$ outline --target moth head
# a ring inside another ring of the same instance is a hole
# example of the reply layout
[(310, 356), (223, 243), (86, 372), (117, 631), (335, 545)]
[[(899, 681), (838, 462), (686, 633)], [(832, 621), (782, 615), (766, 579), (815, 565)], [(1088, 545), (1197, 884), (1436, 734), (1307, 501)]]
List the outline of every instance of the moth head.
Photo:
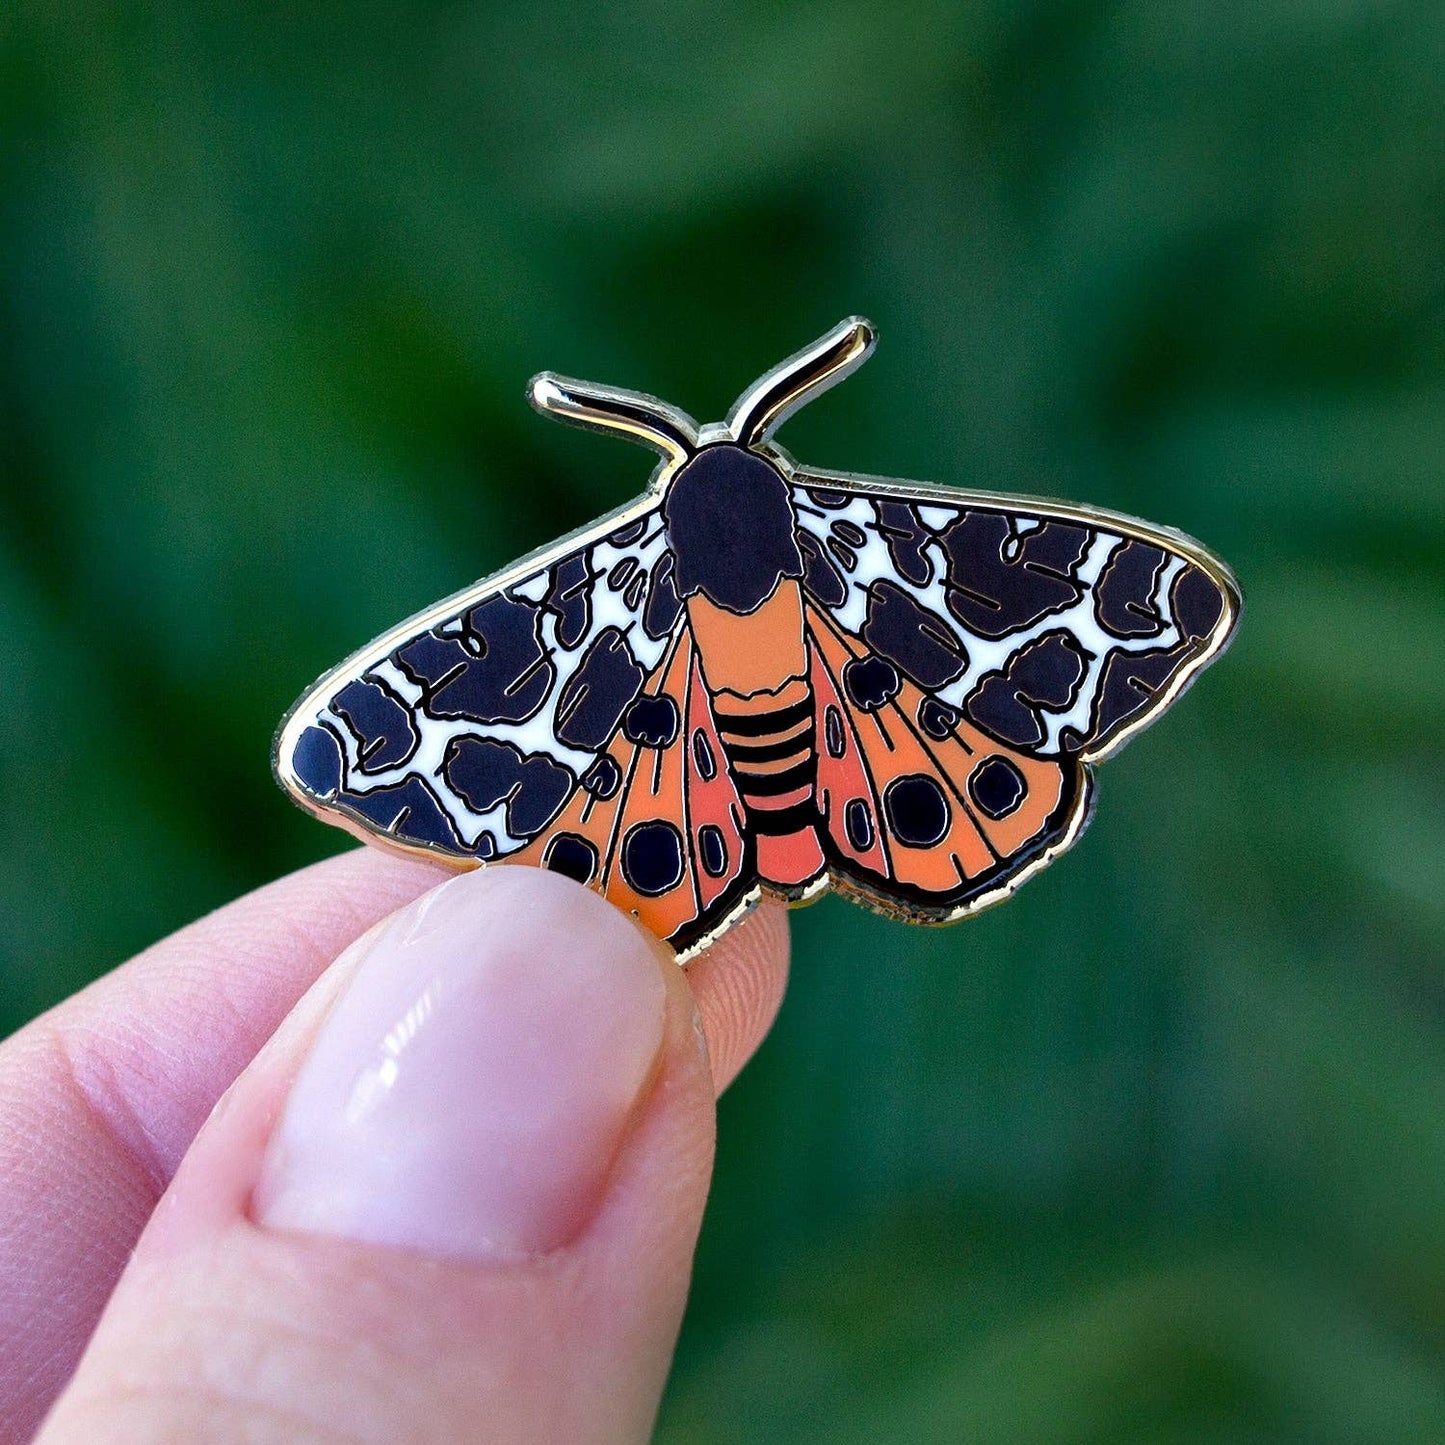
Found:
[(757, 380), (738, 398), (724, 422), (701, 427), (682, 410), (647, 394), (589, 383), (545, 372), (533, 378), (528, 389), (529, 402), (541, 413), (586, 428), (621, 435), (657, 450), (666, 462), (657, 479), (660, 486), (705, 448), (729, 444), (763, 456), (773, 432), (799, 408), (856, 370), (872, 351), (877, 337), (873, 326), (862, 318), (852, 316)]

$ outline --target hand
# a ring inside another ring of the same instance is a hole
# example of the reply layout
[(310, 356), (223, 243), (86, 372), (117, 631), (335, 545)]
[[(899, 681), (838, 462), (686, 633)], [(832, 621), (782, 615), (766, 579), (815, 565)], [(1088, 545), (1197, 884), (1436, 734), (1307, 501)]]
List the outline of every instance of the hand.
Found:
[(165, 940), (0, 1045), (0, 1441), (27, 1440), (47, 1412), (42, 1441), (244, 1440), (640, 1440), (650, 1432), (681, 1318), (713, 1157), (714, 1099), (761, 1040), (779, 1005), (787, 968), (786, 910), (768, 903), (684, 972), (623, 913), (570, 881), (535, 869), (498, 866), (439, 883), (438, 871), (362, 849), (276, 882)]

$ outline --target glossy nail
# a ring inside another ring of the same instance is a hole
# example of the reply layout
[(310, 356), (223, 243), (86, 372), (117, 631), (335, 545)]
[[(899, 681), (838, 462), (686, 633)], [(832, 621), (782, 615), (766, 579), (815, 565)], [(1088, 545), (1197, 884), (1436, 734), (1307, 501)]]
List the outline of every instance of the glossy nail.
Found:
[(524, 866), (496, 866), (461, 875), (403, 909), (381, 930), (303, 1062), (266, 1155), (253, 1211), (264, 1226), (326, 1234), (451, 1256), (502, 1257), (548, 1252), (573, 1239), (594, 1213), (640, 1097), (650, 1083), (662, 1044), (666, 986), (658, 956), (631, 920), (595, 894), (556, 874)]

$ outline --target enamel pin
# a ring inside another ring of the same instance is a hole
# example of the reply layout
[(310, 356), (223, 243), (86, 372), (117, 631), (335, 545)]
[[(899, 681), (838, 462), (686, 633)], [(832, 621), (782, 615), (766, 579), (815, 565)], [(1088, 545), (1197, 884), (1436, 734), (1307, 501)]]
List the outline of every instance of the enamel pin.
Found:
[(771, 439), (787, 416), (859, 367), (873, 348), (873, 328), (851, 318), (749, 387), (723, 423), (704, 426), (652, 396), (540, 374), (529, 388), (539, 412), (653, 447), (663, 458), (642, 498), (400, 625), (324, 676), (289, 713), (276, 738), (275, 772), (299, 804), (371, 842), (465, 867), (498, 860), (549, 867), (596, 889), (690, 958), (766, 893), (799, 903), (832, 886), (883, 912), (913, 921), (951, 922), (1002, 898), (1073, 843), (1090, 815), (1091, 768), (1162, 712), (1229, 642), (1241, 598), (1228, 568), (1185, 535), (1094, 508), (810, 470), (794, 463)]

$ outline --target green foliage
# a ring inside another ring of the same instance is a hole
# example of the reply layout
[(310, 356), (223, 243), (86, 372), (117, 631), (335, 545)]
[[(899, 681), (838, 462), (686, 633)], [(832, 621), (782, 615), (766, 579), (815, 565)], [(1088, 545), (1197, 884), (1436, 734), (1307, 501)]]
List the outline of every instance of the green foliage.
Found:
[(952, 931), (905, 930), (832, 900), (797, 917), (794, 985), (775, 1034), (722, 1106), (720, 1172), (661, 1436), (664, 1440), (1397, 1441), (1445, 1439), (1444, 795), (1436, 730), (1445, 707), (1445, 145), (1445, 10), (1427, 3), (1309, 0), (678, 5), (97, 6), (28, 4), (0, 22), (0, 818), (0, 1032), (207, 907), (344, 843), (287, 806), (267, 776), (271, 728), (310, 677), (396, 619), (636, 492), (648, 464), (638, 453), (539, 422), (521, 401), (526, 377), (544, 367), (658, 392), (704, 418), (720, 415), (744, 382), (851, 310), (877, 321), (884, 344), (866, 371), (788, 426), (789, 448), (816, 465), (1066, 496), (1180, 525), (1234, 563), (1248, 599), (1239, 643), (1172, 716), (1103, 770), (1099, 819), (1079, 848), (1003, 908)]

